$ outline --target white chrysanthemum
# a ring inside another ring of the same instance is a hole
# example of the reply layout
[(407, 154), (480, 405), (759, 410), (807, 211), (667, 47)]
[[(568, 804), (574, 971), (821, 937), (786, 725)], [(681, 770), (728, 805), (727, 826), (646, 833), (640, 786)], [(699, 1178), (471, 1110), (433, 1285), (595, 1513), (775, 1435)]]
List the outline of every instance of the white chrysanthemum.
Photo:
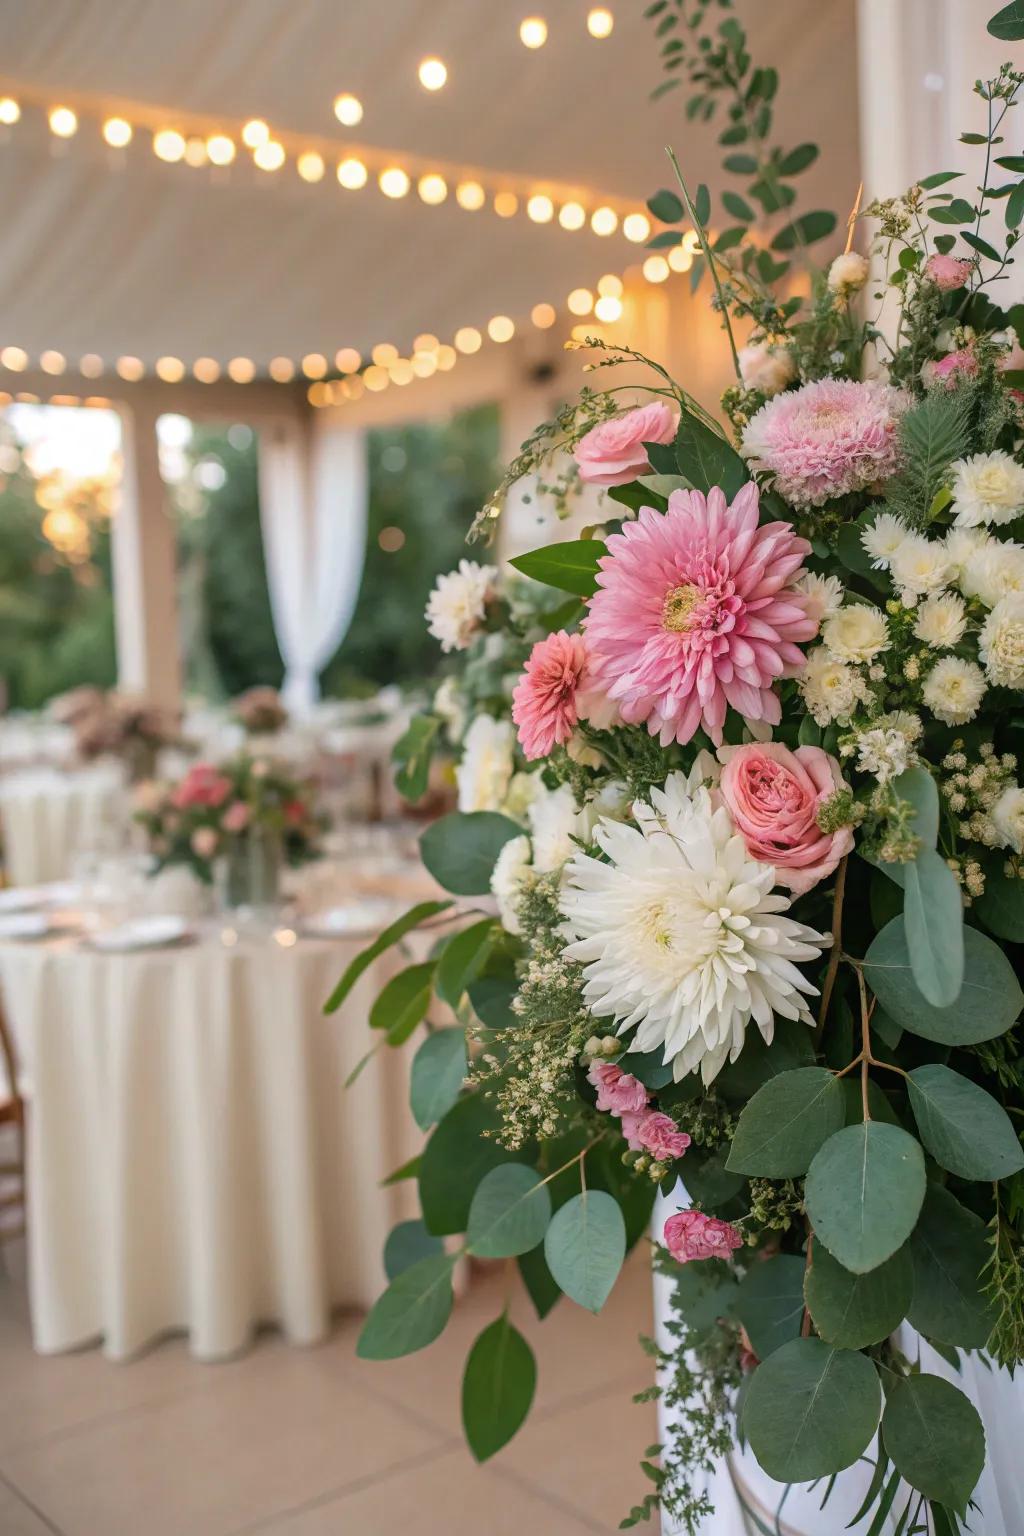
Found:
[(449, 738), (454, 743), (459, 743), (465, 731), (467, 720), (467, 714), (463, 700), (455, 678), (447, 677), (441, 683), (435, 692), (433, 703), (433, 711), (444, 721)]
[(986, 690), (985, 676), (976, 663), (953, 656), (941, 658), (927, 675), (922, 692), (923, 701), (937, 718), (948, 725), (965, 724), (975, 717)]
[(1024, 593), (1011, 593), (998, 601), (986, 619), (979, 636), (979, 655), (989, 679), (993, 684), (1016, 688), (1024, 688)]
[(959, 585), (966, 596), (978, 598), (986, 607), (992, 608), (1004, 597), (1013, 593), (1024, 592), (1024, 545), (1014, 542), (989, 539), (968, 556), (960, 574)]
[(952, 465), (952, 491), (956, 525), (960, 527), (974, 527), (987, 524), (1004, 524), (1012, 521), (1024, 511), (1024, 468), (1002, 449), (975, 454)]
[(462, 812), (500, 809), (506, 800), (513, 770), (514, 728), (511, 721), (495, 719), (487, 715), (477, 715), (465, 734), (463, 757), (456, 769), (458, 792), (458, 809)]
[(1011, 847), (1018, 855), (1024, 852), (1024, 789), (1014, 785), (1004, 790), (991, 808), (990, 817), (1003, 846)]
[(849, 603), (825, 623), (821, 637), (831, 654), (841, 660), (856, 664), (868, 662), (891, 646), (887, 622), (884, 615), (875, 607), (862, 603)]
[(581, 834), (575, 797), (569, 785), (564, 784), (551, 791), (541, 784), (529, 808), (528, 814), (534, 853), (535, 869), (544, 873), (560, 869), (578, 849), (572, 838)]
[(773, 892), (775, 869), (752, 860), (725, 807), (714, 808), (707, 788), (689, 790), (683, 774), (673, 773), (662, 790), (652, 790), (651, 804), (635, 806), (639, 827), (602, 822), (595, 836), (608, 862), (578, 853), (569, 866), (561, 906), (572, 941), (565, 955), (585, 966), (584, 1000), (595, 1016), (616, 1019), (619, 1032), (638, 1025), (635, 1044), (640, 1051), (660, 1049), (676, 1080), (699, 1068), (705, 1085), (742, 1049), (748, 1023), (753, 1018), (766, 1042), (773, 1038), (775, 1014), (813, 1024), (805, 999), (817, 991), (794, 962), (816, 959), (828, 939), (784, 915), (790, 898)]
[(991, 542), (991, 535), (983, 528), (970, 529), (953, 527), (948, 530), (944, 541), (947, 557), (955, 579), (959, 580), (971, 556), (979, 549)]
[(498, 569), (462, 558), (457, 569), (439, 577), (429, 598), (425, 613), (429, 631), (440, 643), (445, 652), (465, 649), (478, 632), (485, 616), (486, 603), (492, 595)]
[(845, 589), (841, 580), (833, 575), (827, 577), (814, 573), (808, 572), (796, 582), (796, 589), (804, 594), (804, 606), (808, 616), (815, 620), (820, 624), (838, 613), (844, 601)]
[(843, 296), (859, 291), (868, 279), (870, 267), (868, 259), (859, 253), (850, 251), (836, 256), (830, 266), (827, 278), (827, 285), (833, 291)]
[(894, 583), (901, 591), (904, 601), (912, 606), (916, 599), (943, 589), (951, 578), (952, 572), (943, 540), (932, 540), (921, 534), (911, 533), (906, 535), (890, 560), (890, 573)]
[(799, 680), (799, 686), (808, 710), (819, 725), (826, 726), (836, 721), (847, 722), (856, 705), (866, 697), (866, 684), (858, 672), (848, 664), (832, 656), (824, 646), (819, 646), (808, 653), (806, 667)]
[(497, 903), (500, 921), (507, 932), (517, 935), (522, 932), (518, 912), (518, 904), (531, 870), (531, 847), (529, 838), (525, 834), (511, 839), (502, 846), (491, 875), (490, 888)]
[(915, 745), (924, 731), (919, 716), (905, 711), (896, 711), (880, 717), (870, 729), (858, 733), (856, 740), (858, 769), (877, 778), (882, 785), (887, 783), (919, 760)]
[(861, 534), (861, 542), (864, 549), (871, 558), (873, 567), (877, 569), (887, 569), (893, 556), (908, 536), (908, 527), (902, 519), (892, 513), (881, 513), (870, 527), (866, 528)]
[(962, 598), (953, 592), (925, 599), (917, 610), (913, 632), (916, 637), (933, 649), (944, 649), (957, 645), (966, 630), (966, 611)]

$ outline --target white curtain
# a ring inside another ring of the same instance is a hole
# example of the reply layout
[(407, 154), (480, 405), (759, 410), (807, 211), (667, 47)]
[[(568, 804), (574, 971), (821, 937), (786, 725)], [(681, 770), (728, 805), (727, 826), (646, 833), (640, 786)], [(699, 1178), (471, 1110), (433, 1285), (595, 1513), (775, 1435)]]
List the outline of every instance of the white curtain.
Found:
[(319, 675), (346, 633), (356, 605), (364, 562), (368, 489), (365, 435), (362, 430), (342, 427), (319, 417), (308, 436), (299, 424), (281, 424), (262, 434), (260, 446), (260, 495), (261, 521), (269, 590), (276, 637), (285, 664), (284, 699), (294, 714), (307, 713), (319, 696)]

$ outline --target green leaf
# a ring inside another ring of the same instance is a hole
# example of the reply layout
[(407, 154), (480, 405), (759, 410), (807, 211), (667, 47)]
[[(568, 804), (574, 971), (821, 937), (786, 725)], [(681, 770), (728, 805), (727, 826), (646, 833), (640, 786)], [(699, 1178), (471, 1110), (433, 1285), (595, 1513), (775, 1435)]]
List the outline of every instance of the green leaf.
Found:
[(647, 200), (647, 207), (654, 217), (663, 223), (672, 224), (680, 222), (684, 216), (684, 207), (682, 202), (675, 192), (663, 189)]
[(389, 1281), (393, 1281), (400, 1274), (425, 1258), (438, 1256), (444, 1254), (444, 1246), (441, 1239), (429, 1233), (420, 1218), (398, 1223), (391, 1231), (386, 1241), (383, 1255), (385, 1272)]
[(999, 263), (1002, 259), (999, 253), (991, 243), (971, 231), (963, 231), (961, 238), (971, 247), (987, 259)]
[(818, 157), (819, 153), (818, 146), (812, 143), (803, 143), (788, 153), (779, 161), (778, 172), (786, 177), (798, 174), (810, 166)]
[(876, 1268), (904, 1244), (917, 1222), (926, 1190), (924, 1159), (919, 1143), (900, 1127), (872, 1121), (840, 1130), (827, 1141), (812, 1161), (805, 1184), (805, 1206), (817, 1237), (844, 1267), (860, 1275)]
[(781, 229), (771, 242), (772, 249), (779, 251), (790, 251), (802, 246), (809, 245), (831, 234), (837, 224), (835, 213), (822, 210), (817, 210), (803, 215)]
[(738, 1286), (735, 1302), (735, 1314), (746, 1329), (755, 1352), (762, 1361), (790, 1340), (799, 1336), (804, 1307), (803, 1286), (805, 1264), (803, 1258), (788, 1254), (779, 1254), (763, 1262), (753, 1262)]
[(568, 1201), (556, 1212), (547, 1229), (544, 1242), (545, 1257), (552, 1275), (565, 1294), (582, 1306), (595, 1313), (600, 1310), (614, 1285), (625, 1255), (626, 1235), (622, 1213), (616, 1200), (604, 1191), (588, 1189)]
[(964, 978), (958, 1001), (950, 1007), (935, 1008), (921, 993), (915, 982), (903, 919), (895, 917), (874, 939), (864, 960), (864, 974), (880, 1003), (895, 1022), (921, 1037), (949, 1045), (977, 1044), (1003, 1034), (1017, 1020), (1024, 998), (1011, 964), (997, 944), (975, 929), (964, 927)]
[(438, 996), (453, 1008), (457, 1008), (470, 983), (475, 979), (483, 965), (494, 939), (501, 931), (493, 919), (486, 918), (461, 930), (446, 941), (439, 957), (435, 986)]
[(982, 1220), (964, 1207), (947, 1189), (933, 1183), (928, 1189), (921, 1216), (910, 1243), (914, 1266), (914, 1295), (907, 1317), (912, 1326), (930, 1339), (965, 1348), (981, 1348), (986, 1344), (996, 1320), (989, 1301), (983, 1292), (981, 1274), (990, 1256), (986, 1228)]
[(1003, 41), (1015, 41), (1024, 39), (1024, 0), (1012, 0), (1009, 4), (995, 14), (988, 22), (987, 29), (992, 35)]
[(491, 876), (500, 850), (511, 838), (523, 835), (523, 828), (512, 820), (495, 812), (478, 811), (467, 813), (453, 812), (432, 823), (421, 836), (419, 843), (422, 860), (428, 871), (444, 889), (458, 895), (489, 894)]
[(518, 1163), (506, 1163), (491, 1170), (478, 1185), (470, 1207), (467, 1230), (467, 1246), (475, 1257), (492, 1259), (512, 1257), (530, 1251), (542, 1241), (551, 1217), (551, 1202), (548, 1190), (534, 1170)]
[(475, 1342), (467, 1361), (462, 1386), (462, 1420), (467, 1442), (478, 1463), (487, 1460), (511, 1440), (527, 1416), (534, 1396), (536, 1381), (536, 1364), (532, 1350), (524, 1337), (504, 1315), (484, 1329)]
[(975, 900), (973, 910), (991, 932), (1004, 939), (1016, 943), (1024, 943), (1024, 881), (1017, 878), (1008, 878), (998, 870), (992, 870), (987, 873), (984, 894)]
[(745, 1176), (728, 1170), (726, 1163), (729, 1150), (726, 1144), (709, 1153), (704, 1148), (691, 1148), (678, 1172), (691, 1200), (709, 1213), (726, 1206), (745, 1186)]
[(418, 1178), (422, 1156), (416, 1155), (403, 1164), (380, 1182), (380, 1187), (391, 1187), (412, 1178)]
[(543, 1320), (561, 1298), (563, 1293), (551, 1274), (545, 1260), (542, 1245), (517, 1257), (516, 1262), (523, 1282), (539, 1319)]
[(1024, 156), (1018, 155), (1009, 155), (996, 158), (995, 163), (1001, 167), (1010, 170), (1019, 174), (1024, 172)]
[(947, 205), (933, 205), (929, 211), (929, 215), (934, 221), (951, 225), (962, 225), (972, 222), (976, 216), (977, 210), (963, 198), (955, 198)]
[(832, 1072), (814, 1065), (778, 1075), (759, 1089), (740, 1114), (726, 1168), (745, 1175), (778, 1178), (795, 1177), (806, 1173), (814, 1156), (825, 1141), (843, 1126), (845, 1111), (842, 1087)]
[(410, 1102), (414, 1118), (420, 1129), (426, 1131), (443, 1117), (458, 1099), (468, 1067), (464, 1030), (456, 1025), (430, 1033), (420, 1046), (413, 1061), (410, 1082)]
[(702, 183), (697, 186), (693, 201), (693, 206), (696, 222), (701, 227), (706, 226), (710, 217), (711, 207), (711, 198), (709, 188)]
[(985, 1459), (985, 1433), (976, 1409), (959, 1389), (938, 1376), (921, 1373), (904, 1378), (889, 1391), (882, 1419), (882, 1439), (888, 1456), (907, 1482), (924, 1495), (965, 1515), (970, 1497), (983, 1470)]
[(415, 716), (392, 750), (392, 759), (398, 766), (394, 782), (402, 796), (411, 801), (417, 800), (425, 793), (428, 786), (431, 761), (442, 723), (439, 717), (427, 714)]
[(856, 1462), (869, 1445), (877, 1429), (882, 1392), (875, 1368), (869, 1357), (854, 1351), (838, 1350), (815, 1338), (791, 1340), (762, 1363), (751, 1377), (742, 1410), (742, 1426), (760, 1466), (771, 1477), (782, 1483), (807, 1482), (842, 1470)]
[(356, 957), (346, 969), (324, 1007), (324, 1013), (334, 1013), (351, 991), (357, 980), (379, 956), (426, 920), (447, 910), (453, 905), (449, 900), (422, 902), (410, 909), (381, 933), (376, 940)]
[(690, 413), (682, 412), (674, 444), (679, 469), (694, 488), (705, 493), (715, 486), (720, 487), (729, 501), (750, 478), (749, 472), (742, 458), (725, 438)]
[(724, 157), (723, 167), (732, 174), (741, 175), (754, 175), (758, 169), (758, 161), (753, 155), (738, 153)]
[(515, 1020), (511, 1012), (511, 1003), (517, 992), (519, 986), (513, 978), (503, 975), (485, 975), (470, 983), (469, 997), (472, 1008), (477, 1017), (489, 1030), (501, 1030), (510, 1026)]
[(477, 1091), (462, 1097), (435, 1127), (423, 1153), (419, 1174), (420, 1203), (427, 1229), (438, 1235), (461, 1233), (466, 1229), (471, 1201), (478, 1184), (494, 1167), (512, 1160), (493, 1137), (498, 1122), (494, 1106)]
[(904, 1245), (885, 1262), (866, 1274), (856, 1274), (844, 1268), (822, 1244), (814, 1244), (811, 1268), (806, 1273), (804, 1293), (808, 1309), (820, 1336), (829, 1343), (843, 1348), (860, 1349), (886, 1339), (905, 1318), (913, 1296), (914, 1269), (909, 1246)]
[(1024, 182), (1019, 182), (1013, 189), (1007, 200), (1005, 211), (1005, 223), (1008, 230), (1017, 229), (1024, 218)]
[(743, 1103), (750, 1099), (762, 1085), (774, 1077), (798, 1067), (813, 1065), (814, 1059), (813, 1033), (805, 1024), (779, 1018), (771, 1045), (766, 1043), (758, 1030), (749, 1030), (738, 1060), (724, 1067), (716, 1080), (716, 1089), (730, 1101)]
[(914, 809), (913, 831), (925, 847), (934, 849), (938, 838), (940, 818), (940, 808), (938, 790), (932, 774), (920, 764), (907, 769), (893, 781), (892, 788), (899, 798), (909, 803)]
[(918, 185), (927, 191), (946, 184), (952, 180), (959, 179), (963, 173), (954, 171), (934, 173), (919, 180)]
[(908, 1094), (923, 1144), (941, 1167), (963, 1179), (991, 1182), (1002, 1179), (1024, 1167), (1024, 1154), (1010, 1119), (1001, 1105), (978, 1085), (942, 1064), (920, 1066), (909, 1073)]
[(905, 513), (909, 507), (918, 521), (925, 521), (937, 493), (944, 487), (949, 465), (969, 451), (972, 438), (971, 401), (967, 392), (933, 391), (900, 417), (899, 433), (903, 462), (901, 472), (886, 485), (884, 495), (892, 510)]
[(738, 194), (730, 190), (722, 192), (722, 203), (726, 210), (734, 217), (746, 223), (752, 222), (756, 216), (754, 211), (746, 201)]
[(604, 541), (592, 539), (576, 539), (540, 548), (512, 558), (509, 563), (526, 576), (541, 583), (588, 598), (595, 592), (599, 560), (606, 552)]
[(424, 1258), (401, 1272), (374, 1305), (366, 1320), (357, 1343), (357, 1356), (371, 1360), (394, 1359), (423, 1349), (441, 1334), (450, 1316), (453, 1301), (452, 1276), (457, 1254), (443, 1254)]
[(916, 986), (929, 1003), (938, 1008), (951, 1007), (959, 997), (964, 975), (963, 899), (959, 883), (943, 857), (932, 847), (921, 847), (913, 861), (905, 866), (904, 920), (907, 944)]
[(710, 1259), (676, 1266), (671, 1271), (673, 1279), (673, 1309), (698, 1339), (708, 1336), (716, 1330), (720, 1318), (734, 1316), (739, 1290), (737, 1282), (729, 1266), (720, 1260)]
[(404, 1043), (424, 1017), (431, 999), (436, 962), (429, 961), (406, 968), (391, 979), (372, 1005), (369, 1018), (370, 1028), (386, 1030), (389, 1044), (396, 1045)]

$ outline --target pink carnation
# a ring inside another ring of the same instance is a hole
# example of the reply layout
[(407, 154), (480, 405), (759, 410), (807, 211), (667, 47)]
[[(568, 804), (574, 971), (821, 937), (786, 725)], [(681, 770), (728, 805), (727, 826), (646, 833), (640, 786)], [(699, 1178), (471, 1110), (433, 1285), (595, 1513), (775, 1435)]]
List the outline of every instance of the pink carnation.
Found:
[(676, 413), (663, 401), (656, 401), (601, 423), (585, 435), (576, 445), (574, 452), (582, 481), (602, 486), (619, 486), (650, 472), (651, 467), (644, 447), (645, 443), (666, 444), (674, 438), (678, 420)]
[(823, 379), (775, 396), (757, 411), (744, 430), (742, 451), (753, 469), (770, 474), (780, 494), (797, 507), (818, 506), (833, 498), (862, 490), (893, 475), (899, 466), (898, 420), (911, 401), (902, 391), (876, 380)]
[(248, 825), (250, 818), (250, 808), (244, 801), (234, 801), (226, 810), (222, 818), (222, 825), (225, 831), (236, 834), (242, 832)]
[(582, 635), (558, 631), (537, 642), (533, 648), (522, 676), (513, 692), (512, 716), (518, 728), (519, 739), (528, 760), (548, 756), (556, 744), (563, 745), (572, 734), (578, 721), (577, 694), (586, 663), (586, 648)]
[(758, 527), (758, 488), (751, 482), (740, 490), (729, 507), (721, 490), (673, 492), (665, 515), (643, 507), (637, 519), (609, 538), (585, 624), (588, 647), (592, 647), (595, 681), (616, 701), (627, 724), (643, 723), (663, 744), (688, 742), (700, 725), (720, 744), (727, 705), (749, 720), (779, 723), (781, 707), (772, 687), (779, 678), (798, 675), (806, 661), (797, 643), (812, 640), (819, 624), (807, 614), (803, 595), (794, 588), (810, 545), (781, 520)]
[(639, 1148), (649, 1153), (657, 1162), (670, 1162), (682, 1156), (692, 1141), (688, 1134), (679, 1130), (670, 1116), (660, 1111), (649, 1110), (637, 1118), (638, 1122), (633, 1129), (633, 1136)]
[(223, 775), (211, 764), (197, 763), (190, 768), (171, 796), (171, 803), (178, 809), (197, 807), (216, 808), (223, 804), (231, 792), (232, 786), (230, 779)]
[(729, 1254), (743, 1245), (743, 1239), (740, 1233), (732, 1224), (693, 1210), (686, 1210), (670, 1216), (665, 1223), (664, 1240), (673, 1258), (682, 1263), (709, 1258), (727, 1258)]
[(954, 388), (961, 379), (974, 377), (979, 371), (978, 361), (973, 351), (968, 347), (949, 353), (937, 361), (928, 360), (921, 367), (921, 376), (926, 387), (939, 386), (948, 389)]
[(724, 766), (718, 789), (753, 859), (775, 866), (777, 882), (800, 895), (834, 871), (842, 857), (853, 848), (853, 831), (845, 826), (830, 834), (823, 833), (815, 820), (820, 805), (845, 785), (838, 762), (819, 747), (802, 746), (793, 751), (778, 742), (721, 748), (718, 755)]
[(641, 1111), (647, 1107), (648, 1092), (640, 1081), (614, 1064), (605, 1062), (593, 1062), (588, 1070), (588, 1080), (597, 1091), (597, 1109), (620, 1116)]
[(960, 259), (941, 253), (935, 253), (929, 257), (924, 266), (924, 275), (943, 292), (953, 291), (964, 286), (973, 270), (973, 262), (966, 259)]

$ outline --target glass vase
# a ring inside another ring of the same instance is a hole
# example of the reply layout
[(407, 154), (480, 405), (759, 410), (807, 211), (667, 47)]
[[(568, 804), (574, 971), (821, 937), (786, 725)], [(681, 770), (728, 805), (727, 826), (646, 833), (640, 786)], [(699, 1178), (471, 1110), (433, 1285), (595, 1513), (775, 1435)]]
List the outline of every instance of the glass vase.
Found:
[(283, 850), (279, 833), (263, 828), (253, 828), (232, 840), (223, 860), (223, 905), (229, 912), (273, 915), (279, 904)]

